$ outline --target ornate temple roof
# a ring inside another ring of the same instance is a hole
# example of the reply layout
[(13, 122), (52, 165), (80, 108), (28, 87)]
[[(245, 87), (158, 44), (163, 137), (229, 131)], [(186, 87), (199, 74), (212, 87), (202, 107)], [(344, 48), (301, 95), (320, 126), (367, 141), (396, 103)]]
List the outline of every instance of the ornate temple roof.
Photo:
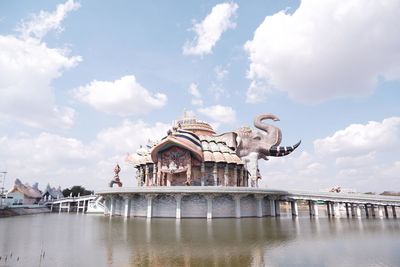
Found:
[(32, 186), (31, 186), (28, 184), (22, 184), (22, 182), (18, 179), (16, 179), (14, 185), (8, 192), (8, 193), (19, 192), (23, 194), (27, 197), (30, 198), (39, 198), (39, 200), (42, 196), (42, 192), (38, 189), (38, 184), (36, 183)]
[(182, 119), (176, 121), (174, 126), (180, 128), (184, 130), (190, 131), (198, 135), (211, 135), (215, 134), (215, 132), (210, 124), (206, 122), (197, 119), (193, 116), (191, 116), (188, 112), (184, 112), (183, 117)]
[(186, 130), (178, 129), (173, 130), (159, 142), (150, 147), (148, 146), (139, 148), (135, 154), (126, 156), (126, 162), (135, 166), (138, 166), (157, 162), (157, 153), (174, 145), (181, 147), (188, 150), (198, 159), (205, 162), (213, 162), (243, 165), (242, 160), (237, 156), (235, 151), (231, 146), (226, 143), (226, 141), (219, 136), (207, 135), (198, 135)]

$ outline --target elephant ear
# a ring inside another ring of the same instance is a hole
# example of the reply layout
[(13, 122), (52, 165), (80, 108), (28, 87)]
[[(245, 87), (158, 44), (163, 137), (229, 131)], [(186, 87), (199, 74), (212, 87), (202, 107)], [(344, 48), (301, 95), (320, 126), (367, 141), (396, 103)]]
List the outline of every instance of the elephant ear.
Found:
[(219, 135), (215, 135), (214, 137), (217, 141), (226, 143), (227, 146), (235, 150), (239, 144), (237, 142), (237, 133), (233, 132), (229, 132)]

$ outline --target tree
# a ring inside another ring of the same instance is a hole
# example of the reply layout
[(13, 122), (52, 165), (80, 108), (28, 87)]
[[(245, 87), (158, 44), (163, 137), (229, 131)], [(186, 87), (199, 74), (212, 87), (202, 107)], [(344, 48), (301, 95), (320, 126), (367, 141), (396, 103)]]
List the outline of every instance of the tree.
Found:
[(70, 188), (71, 189), (67, 188), (62, 191), (62, 192), (65, 198), (71, 195), (71, 192), (73, 197), (77, 197), (78, 195), (82, 196), (87, 195), (89, 195), (93, 193), (93, 191), (86, 190), (83, 186), (77, 185), (75, 185)]

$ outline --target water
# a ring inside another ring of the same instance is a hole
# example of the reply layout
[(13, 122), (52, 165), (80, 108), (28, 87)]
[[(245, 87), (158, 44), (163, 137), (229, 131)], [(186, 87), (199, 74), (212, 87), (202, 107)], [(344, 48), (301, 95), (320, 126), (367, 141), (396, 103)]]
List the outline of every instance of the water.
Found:
[[(124, 219), (119, 217), (110, 218), (103, 216), (64, 214), (43, 214), (5, 218), (0, 219), (0, 266), (308, 266), (400, 266), (400, 219), (332, 219), (326, 218), (312, 219), (305, 217), (294, 219), (288, 217), (276, 218), (220, 219), (209, 221), (202, 219), (189, 219), (178, 221), (174, 219), (153, 219), (149, 221), (139, 218)], [(7, 263), (3, 258), (8, 254)]]

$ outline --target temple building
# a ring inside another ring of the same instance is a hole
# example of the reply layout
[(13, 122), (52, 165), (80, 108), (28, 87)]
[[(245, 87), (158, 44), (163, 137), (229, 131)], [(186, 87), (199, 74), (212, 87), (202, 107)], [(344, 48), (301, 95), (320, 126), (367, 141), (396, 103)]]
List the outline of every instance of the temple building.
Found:
[[(182, 119), (174, 122), (172, 129), (168, 131), (167, 135), (159, 141), (154, 143), (150, 142), (146, 145), (139, 148), (136, 153), (127, 157), (126, 161), (134, 166), (137, 170), (136, 175), (138, 186), (181, 186), (185, 185), (198, 186), (227, 186), (238, 187), (257, 186), (257, 181), (261, 178), (258, 168), (258, 159), (268, 156), (283, 156), (292, 152), (299, 144), (292, 147), (278, 147), (280, 140), (280, 130), (275, 127), (267, 133), (254, 132), (247, 126), (236, 131), (217, 135), (209, 123), (184, 115)], [(268, 114), (258, 118), (259, 127), (255, 124), (257, 128), (261, 129), (261, 120), (270, 119), (272, 115)], [(264, 139), (274, 141), (267, 144), (262, 143)], [(255, 144), (249, 139), (254, 139), (260, 144)]]

